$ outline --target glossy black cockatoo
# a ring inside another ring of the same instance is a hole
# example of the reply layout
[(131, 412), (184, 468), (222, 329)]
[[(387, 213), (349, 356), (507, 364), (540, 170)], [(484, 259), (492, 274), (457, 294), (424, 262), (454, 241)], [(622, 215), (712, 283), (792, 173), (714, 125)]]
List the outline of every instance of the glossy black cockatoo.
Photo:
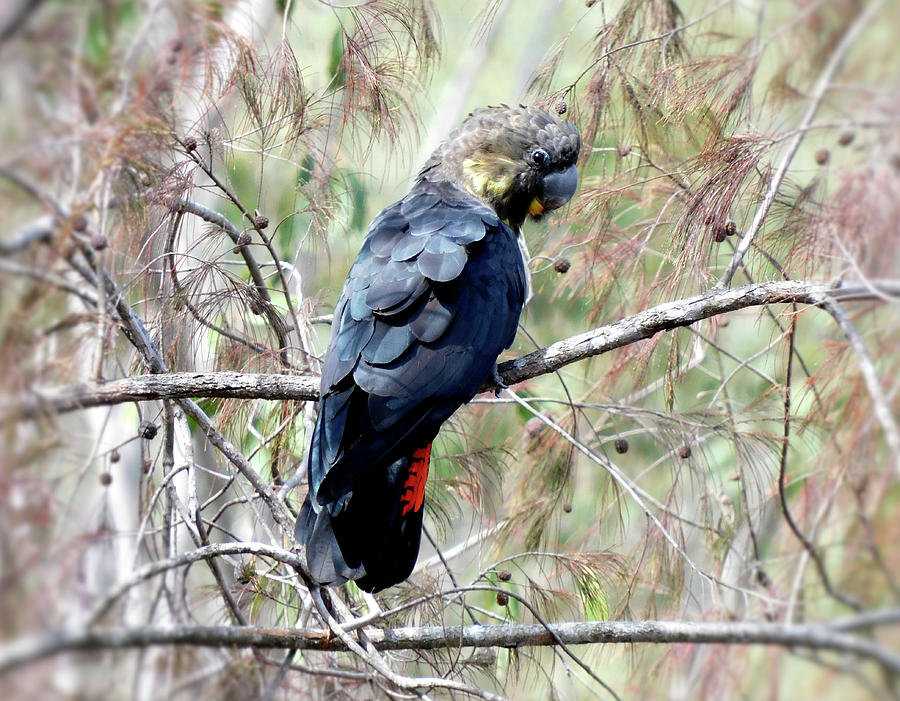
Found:
[(436, 150), (423, 167), (408, 195), (376, 216), (337, 301), (322, 377), (318, 418), (312, 436), (308, 460), (308, 493), (296, 525), (297, 543), (305, 544), (308, 570), (317, 583), (329, 586), (355, 579), (360, 588), (373, 593), (406, 579), (413, 569), (419, 550), (431, 444), (443, 423), (495, 373), (498, 355), (512, 344), (526, 296), (526, 269), (518, 238), (526, 216), (537, 217), (568, 202), (578, 185), (575, 165), (581, 142), (575, 125), (540, 108), (503, 106), (477, 109)]

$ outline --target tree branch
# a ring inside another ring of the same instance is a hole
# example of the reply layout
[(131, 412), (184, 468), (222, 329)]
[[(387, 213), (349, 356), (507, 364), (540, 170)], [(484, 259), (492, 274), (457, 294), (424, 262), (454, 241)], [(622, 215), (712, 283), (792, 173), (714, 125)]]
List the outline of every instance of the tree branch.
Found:
[[(434, 626), (368, 630), (367, 637), (376, 650), (417, 650), (456, 649), (464, 647), (500, 647), (551, 646), (562, 640), (566, 645), (608, 643), (618, 644), (655, 643), (756, 644), (828, 650), (853, 654), (873, 660), (894, 673), (900, 673), (900, 656), (875, 642), (844, 631), (880, 624), (897, 624), (900, 610), (890, 609), (874, 614), (869, 612), (858, 626), (850, 616), (833, 623), (793, 624), (743, 621), (701, 622), (679, 621), (598, 621), (539, 624), (474, 625), (459, 627)], [(20, 638), (0, 647), (0, 675), (24, 664), (68, 651), (132, 648), (166, 645), (187, 645), (203, 647), (244, 647), (333, 651), (343, 651), (347, 648), (327, 630), (276, 629), (250, 626), (178, 626), (146, 627), (96, 627), (62, 628), (46, 634)]]
[(31, 419), (46, 413), (62, 413), (92, 407), (118, 404), (126, 402), (189, 398), (228, 398), (294, 400), (314, 400), (318, 399), (319, 377), (308, 375), (303, 376), (230, 372), (199, 373), (189, 372), (172, 372), (174, 373), (141, 375), (105, 382), (86, 382), (53, 389), (35, 390), (14, 407), (0, 409), (0, 426), (14, 419)]
[(0, 256), (8, 256), (26, 249), (36, 242), (47, 243), (51, 240), (55, 229), (52, 217), (46, 215), (28, 224), (8, 237), (0, 240)]
[[(751, 307), (783, 303), (823, 304), (827, 299), (846, 300), (900, 298), (900, 281), (883, 280), (848, 283), (838, 286), (828, 282), (810, 281), (780, 281), (751, 284), (735, 288), (712, 289), (700, 295), (664, 303), (621, 320), (560, 341), (499, 366), (500, 376), (506, 384), (511, 385), (553, 372), (569, 364), (649, 338), (660, 332), (679, 328), (716, 315)], [(318, 398), (319, 377), (311, 375), (249, 374), (233, 372), (171, 373), (143, 375), (106, 382), (87, 382), (60, 388), (31, 390), (30, 395), (0, 408), (0, 426), (15, 420), (33, 419), (43, 414), (60, 413), (91, 407), (138, 401), (205, 397), (313, 401)], [(492, 381), (487, 381), (481, 391), (492, 391), (498, 389)]]

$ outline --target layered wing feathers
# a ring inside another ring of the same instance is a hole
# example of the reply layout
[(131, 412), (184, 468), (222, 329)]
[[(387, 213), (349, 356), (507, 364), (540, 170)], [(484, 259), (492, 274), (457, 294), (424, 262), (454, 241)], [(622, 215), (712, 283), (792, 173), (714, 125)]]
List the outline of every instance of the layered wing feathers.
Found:
[(420, 181), (403, 200), (376, 216), (336, 306), (331, 342), (323, 371), (321, 405), (310, 457), (310, 489), (316, 503), (337, 514), (362, 473), (386, 467), (408, 452), (432, 440), (441, 425), (460, 405), (470, 399), (489, 375), (500, 352), (513, 342), (525, 294), (525, 273), (514, 232), (485, 205), (452, 184)]

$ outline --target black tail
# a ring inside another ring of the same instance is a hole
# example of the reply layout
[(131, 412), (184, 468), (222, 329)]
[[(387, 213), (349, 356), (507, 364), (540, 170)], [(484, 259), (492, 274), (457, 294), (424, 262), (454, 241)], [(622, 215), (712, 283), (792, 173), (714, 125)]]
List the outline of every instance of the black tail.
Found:
[(353, 579), (363, 591), (376, 592), (403, 581), (413, 570), (419, 552), (424, 506), (424, 489), (428, 473), (431, 444), (383, 469), (364, 474), (357, 478), (352, 492), (335, 502), (315, 507), (308, 494), (297, 521), (296, 536), (298, 542), (305, 543), (308, 569), (315, 580), (324, 585), (337, 585)]

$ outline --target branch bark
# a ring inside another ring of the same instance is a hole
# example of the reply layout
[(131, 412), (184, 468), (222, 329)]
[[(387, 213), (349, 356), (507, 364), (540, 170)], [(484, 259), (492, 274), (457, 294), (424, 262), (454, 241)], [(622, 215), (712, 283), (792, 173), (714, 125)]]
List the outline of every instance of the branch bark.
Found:
[[(413, 650), (455, 649), (465, 647), (516, 647), (556, 645), (559, 639), (567, 645), (607, 643), (618, 644), (655, 643), (757, 644), (837, 651), (871, 659), (894, 673), (900, 673), (900, 656), (870, 639), (856, 636), (845, 631), (875, 624), (897, 624), (900, 611), (891, 608), (876, 616), (869, 612), (860, 626), (854, 625), (852, 616), (830, 624), (821, 623), (799, 624), (740, 622), (636, 621), (597, 621), (538, 624), (472, 625), (460, 627), (431, 626), (367, 630), (367, 638), (376, 650)], [(37, 660), (68, 651), (137, 648), (161, 645), (187, 645), (203, 647), (242, 647), (336, 651), (347, 649), (329, 630), (299, 630), (227, 626), (193, 626), (147, 627), (98, 627), (64, 628), (45, 634), (17, 639), (0, 648), (0, 674)]]
[(200, 373), (186, 372), (174, 372), (163, 374), (146, 374), (105, 382), (86, 382), (53, 389), (35, 390), (14, 407), (0, 410), (0, 426), (14, 419), (31, 419), (47, 413), (62, 413), (91, 407), (111, 405), (125, 402), (191, 398), (228, 398), (294, 400), (314, 400), (318, 399), (319, 377), (309, 375), (302, 376), (229, 372)]
[[(780, 281), (752, 284), (734, 288), (712, 289), (702, 294), (662, 304), (618, 321), (557, 342), (514, 360), (499, 364), (500, 376), (506, 384), (511, 385), (553, 372), (569, 364), (651, 337), (660, 332), (686, 326), (698, 321), (735, 310), (771, 304), (790, 303), (822, 304), (827, 298), (836, 300), (900, 298), (900, 281), (886, 280), (848, 283), (838, 286), (830, 282), (808, 281)], [(207, 397), (315, 401), (318, 397), (319, 377), (311, 375), (251, 374), (232, 372), (210, 373), (170, 373), (142, 375), (101, 383), (89, 382), (53, 389), (33, 389), (29, 395), (0, 408), (0, 426), (15, 420), (33, 419), (45, 414), (60, 413), (91, 407), (138, 401)], [(494, 391), (498, 387), (489, 380), (481, 391)]]

